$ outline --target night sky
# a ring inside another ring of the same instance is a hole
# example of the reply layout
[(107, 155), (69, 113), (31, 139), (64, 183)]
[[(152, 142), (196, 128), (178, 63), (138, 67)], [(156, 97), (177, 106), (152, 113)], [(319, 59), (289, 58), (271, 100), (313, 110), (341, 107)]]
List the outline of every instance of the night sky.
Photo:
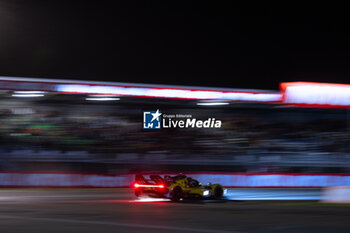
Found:
[(0, 75), (31, 77), (57, 78), (125, 82), (149, 83), (265, 89), (277, 89), (280, 81), (310, 81), (350, 83), (350, 33), (348, 8), (344, 6), (314, 5), (256, 5), (252, 2), (246, 5), (238, 5), (234, 2), (214, 1), (205, 2), (177, 1), (143, 1), (113, 1), (113, 5), (106, 1), (95, 1), (91, 4), (86, 1), (0, 1)]

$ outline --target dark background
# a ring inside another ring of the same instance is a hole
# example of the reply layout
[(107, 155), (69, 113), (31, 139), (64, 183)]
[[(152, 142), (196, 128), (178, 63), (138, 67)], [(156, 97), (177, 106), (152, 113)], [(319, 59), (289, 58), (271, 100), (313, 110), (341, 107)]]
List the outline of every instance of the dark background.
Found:
[(350, 79), (349, 59), (350, 39), (348, 21), (348, 7), (339, 5), (297, 4), (283, 5), (250, 3), (246, 5), (231, 2), (177, 1), (173, 2), (127, 1), (95, 1), (91, 3), (87, 1), (0, 1), (0, 75), (126, 82), (173, 84), (242, 88), (277, 89), (280, 81), (312, 81), (349, 83)]

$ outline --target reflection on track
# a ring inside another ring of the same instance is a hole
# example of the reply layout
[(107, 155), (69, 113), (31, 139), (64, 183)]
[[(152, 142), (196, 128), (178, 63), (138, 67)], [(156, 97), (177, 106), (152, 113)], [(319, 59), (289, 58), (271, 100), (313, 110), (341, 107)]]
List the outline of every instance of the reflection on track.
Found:
[[(258, 189), (230, 189), (227, 194), (225, 198), (227, 200), (320, 200), (321, 196), (321, 189), (273, 189), (275, 188), (268, 189), (264, 188)], [(169, 199), (161, 198), (145, 198), (147, 197), (129, 201), (132, 202), (163, 202), (170, 201)], [(209, 200), (207, 201), (201, 201), (204, 202), (219, 202), (221, 201)], [(197, 200), (192, 200), (195, 202)]]
[[(123, 203), (132, 202), (144, 203), (151, 202), (168, 202), (171, 200), (164, 198), (151, 198), (145, 197), (137, 199), (130, 190), (126, 189), (120, 190), (71, 190), (67, 191), (47, 190), (0, 190), (0, 202), (29, 202), (34, 201), (34, 202), (57, 201), (76, 201), (83, 202), (87, 201), (91, 202), (119, 202)], [(226, 200), (321, 200), (321, 189), (298, 189), (255, 188), (238, 188), (236, 189), (229, 189), (226, 196)]]
[(139, 198), (139, 199), (128, 201), (131, 202), (142, 202), (140, 203), (145, 202), (164, 202), (171, 201), (170, 199), (162, 198)]
[(257, 189), (234, 189), (228, 190), (227, 199), (232, 200), (320, 200), (321, 196), (321, 189), (277, 189), (273, 188), (269, 189), (260, 188), (262, 189)]

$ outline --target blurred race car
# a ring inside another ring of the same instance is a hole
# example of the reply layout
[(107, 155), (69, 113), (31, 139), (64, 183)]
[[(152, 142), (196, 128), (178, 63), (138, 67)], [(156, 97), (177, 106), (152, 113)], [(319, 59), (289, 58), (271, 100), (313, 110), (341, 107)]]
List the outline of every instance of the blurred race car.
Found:
[(168, 198), (174, 201), (179, 201), (183, 199), (222, 199), (226, 193), (227, 190), (223, 188), (220, 184), (214, 184), (208, 183), (207, 185), (203, 185), (196, 180), (190, 177), (181, 174), (174, 176), (167, 176), (162, 177), (158, 175), (150, 175), (148, 179), (141, 175), (136, 175), (135, 179), (134, 188), (134, 192), (137, 197), (145, 195), (150, 197), (163, 198)]

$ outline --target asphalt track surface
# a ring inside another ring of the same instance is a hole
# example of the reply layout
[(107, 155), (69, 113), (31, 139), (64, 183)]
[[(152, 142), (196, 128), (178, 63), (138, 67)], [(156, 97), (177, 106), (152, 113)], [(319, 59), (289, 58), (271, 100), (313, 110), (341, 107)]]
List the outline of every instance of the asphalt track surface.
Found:
[(114, 232), (127, 233), (140, 232), (144, 233), (157, 232), (161, 233), (168, 232), (172, 233), (185, 232), (216, 232), (221, 233), (270, 232), (295, 232), (299, 233), (310, 232), (329, 232), (346, 233), (350, 232), (350, 205), (320, 204), (316, 201), (243, 201), (233, 200), (214, 202), (195, 202), (173, 203), (163, 200), (150, 201), (149, 199), (136, 200), (129, 189), (89, 189), (83, 190), (53, 189), (51, 190), (0, 190), (0, 232), (16, 232), (31, 233), (46, 232), (55, 233), (74, 232), (97, 233), (101, 232), (105, 233)]

